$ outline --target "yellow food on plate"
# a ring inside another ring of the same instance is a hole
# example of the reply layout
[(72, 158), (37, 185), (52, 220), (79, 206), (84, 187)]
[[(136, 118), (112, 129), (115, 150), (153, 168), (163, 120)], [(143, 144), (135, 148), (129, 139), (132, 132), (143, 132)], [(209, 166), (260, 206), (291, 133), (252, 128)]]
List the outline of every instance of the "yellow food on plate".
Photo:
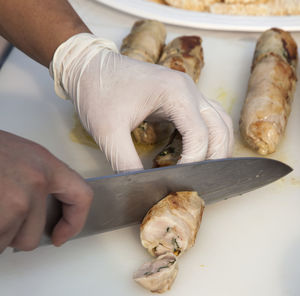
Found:
[(238, 3), (236, 4), (216, 3), (209, 8), (212, 13), (219, 14), (242, 15), (252, 15), (256, 16), (263, 15), (268, 15), (269, 13), (267, 4), (255, 4), (251, 3), (247, 4), (242, 4)]
[(280, 16), (287, 15), (300, 15), (300, 0), (166, 0), (162, 1), (154, 0), (147, 0), (150, 1), (155, 2), (183, 9), (199, 11), (205, 11), (217, 14), (240, 15), (246, 15), (263, 16), (276, 15)]
[(166, 4), (167, 4), (174, 7), (179, 8), (190, 10), (203, 11), (205, 10), (205, 5), (203, 1), (193, 0), (165, 0)]
[(161, 4), (165, 4), (167, 3), (163, 0), (152, 0), (152, 2), (153, 2)]

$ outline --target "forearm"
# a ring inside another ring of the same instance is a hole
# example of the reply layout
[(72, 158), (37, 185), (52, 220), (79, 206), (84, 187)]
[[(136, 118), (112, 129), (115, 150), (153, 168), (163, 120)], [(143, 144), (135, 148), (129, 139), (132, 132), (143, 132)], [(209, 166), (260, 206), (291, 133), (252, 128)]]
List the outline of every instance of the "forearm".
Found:
[(0, 0), (0, 34), (17, 47), (33, 59), (47, 67), (52, 59), (54, 52), (59, 45), (73, 35), (84, 32), (90, 32), (87, 27), (66, 0)]

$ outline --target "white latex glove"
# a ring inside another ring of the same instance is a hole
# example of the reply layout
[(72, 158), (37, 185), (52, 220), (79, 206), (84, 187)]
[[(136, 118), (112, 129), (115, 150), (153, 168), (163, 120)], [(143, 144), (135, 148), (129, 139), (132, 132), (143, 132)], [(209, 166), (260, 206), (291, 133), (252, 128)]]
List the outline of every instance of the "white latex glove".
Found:
[(54, 78), (56, 93), (62, 98), (70, 98), (73, 102), (84, 127), (93, 137), (107, 157), (115, 171), (123, 171), (143, 168), (142, 164), (131, 139), (131, 131), (139, 125), (145, 118), (154, 113), (162, 119), (172, 121), (183, 137), (183, 151), (180, 163), (199, 161), (208, 158), (222, 158), (231, 156), (233, 136), (231, 119), (218, 104), (203, 97), (190, 77), (186, 74), (163, 67), (134, 60), (119, 54), (114, 43), (87, 33), (83, 33), (74, 36), (58, 47), (50, 67), (50, 72)]

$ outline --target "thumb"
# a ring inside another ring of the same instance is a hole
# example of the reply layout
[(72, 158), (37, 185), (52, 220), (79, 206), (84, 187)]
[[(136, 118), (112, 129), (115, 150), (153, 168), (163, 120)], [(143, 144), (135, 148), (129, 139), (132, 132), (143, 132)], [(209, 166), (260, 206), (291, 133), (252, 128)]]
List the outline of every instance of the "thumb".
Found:
[(98, 144), (103, 152), (104, 152), (112, 167), (115, 172), (120, 172), (134, 170), (142, 170), (143, 166), (141, 161), (135, 149), (131, 136), (130, 130), (124, 129), (119, 129), (118, 132), (111, 135), (101, 136), (97, 139)]

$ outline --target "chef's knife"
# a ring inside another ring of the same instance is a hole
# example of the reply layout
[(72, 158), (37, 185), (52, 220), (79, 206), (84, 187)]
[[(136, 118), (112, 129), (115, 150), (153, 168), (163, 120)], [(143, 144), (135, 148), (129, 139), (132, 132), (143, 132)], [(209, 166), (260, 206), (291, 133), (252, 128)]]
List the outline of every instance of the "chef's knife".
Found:
[[(183, 191), (197, 191), (199, 195), (203, 198), (206, 204), (209, 204), (242, 194), (263, 186), (275, 181), (291, 172), (291, 168), (285, 164), (275, 160), (264, 158), (232, 158), (230, 159), (209, 160), (195, 163), (179, 165), (133, 172), (129, 172), (110, 176), (106, 176), (87, 180), (94, 192), (94, 198), (85, 227), (77, 237), (81, 237), (108, 231), (134, 224), (139, 223), (151, 207), (170, 192)], [(51, 243), (50, 238), (51, 231), (58, 220), (61, 214), (59, 202), (50, 196), (48, 205), (47, 220), (45, 234), (40, 243), (42, 245)]]

